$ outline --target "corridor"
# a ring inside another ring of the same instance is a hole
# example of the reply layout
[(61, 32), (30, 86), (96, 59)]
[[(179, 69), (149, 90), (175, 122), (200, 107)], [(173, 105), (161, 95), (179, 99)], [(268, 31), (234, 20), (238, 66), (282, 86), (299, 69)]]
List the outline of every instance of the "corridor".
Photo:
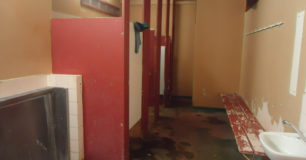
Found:
[[(0, 160), (166, 160), (268, 160), (278, 160), (293, 156), (306, 158), (306, 145), (301, 138), (306, 132), (306, 0), (106, 0), (3, 0), (0, 6), (2, 23), (0, 31), (0, 41), (1, 45), (0, 64)], [(53, 94), (53, 90), (59, 89), (61, 93)], [(286, 138), (282, 135), (294, 135)], [(292, 150), (292, 143), (297, 149)]]

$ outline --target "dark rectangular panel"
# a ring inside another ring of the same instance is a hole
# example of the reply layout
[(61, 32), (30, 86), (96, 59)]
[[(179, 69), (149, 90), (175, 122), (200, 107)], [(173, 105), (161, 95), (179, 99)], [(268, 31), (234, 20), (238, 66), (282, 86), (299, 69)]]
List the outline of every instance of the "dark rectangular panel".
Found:
[(0, 99), (0, 159), (9, 160), (69, 160), (69, 147), (68, 124), (67, 115), (68, 111), (67, 108), (66, 89), (60, 89), (52, 88), (54, 89), (47, 88), (49, 89), (38, 90), (19, 95), (12, 97), (4, 98)]

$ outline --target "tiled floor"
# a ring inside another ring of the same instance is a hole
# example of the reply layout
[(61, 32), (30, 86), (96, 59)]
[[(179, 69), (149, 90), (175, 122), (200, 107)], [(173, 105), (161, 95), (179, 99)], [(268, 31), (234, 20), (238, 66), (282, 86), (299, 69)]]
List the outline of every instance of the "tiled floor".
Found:
[(130, 156), (132, 160), (245, 160), (246, 158), (239, 153), (235, 141), (225, 110), (219, 109), (200, 108), (188, 107), (174, 107), (172, 108), (165, 108), (161, 109), (160, 120), (154, 123), (149, 136), (144, 139), (137, 137), (131, 137)]

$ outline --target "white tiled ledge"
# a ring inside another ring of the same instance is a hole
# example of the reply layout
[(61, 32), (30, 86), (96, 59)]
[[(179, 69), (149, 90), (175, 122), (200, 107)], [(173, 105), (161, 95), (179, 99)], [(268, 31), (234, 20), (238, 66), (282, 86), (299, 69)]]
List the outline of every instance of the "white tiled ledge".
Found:
[(71, 160), (84, 160), (84, 151), (83, 116), (82, 91), (82, 76), (80, 75), (55, 74), (50, 74), (48, 75), (36, 75), (17, 78), (4, 80), (0, 80), (0, 98), (10, 96), (37, 89), (48, 87), (59, 87), (68, 89), (69, 105), (69, 119), (70, 141), (70, 151)]

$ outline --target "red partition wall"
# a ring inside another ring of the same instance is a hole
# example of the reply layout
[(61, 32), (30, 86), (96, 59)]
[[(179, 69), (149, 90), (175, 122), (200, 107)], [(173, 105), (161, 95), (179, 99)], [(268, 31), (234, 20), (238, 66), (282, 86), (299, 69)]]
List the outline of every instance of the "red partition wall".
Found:
[(156, 53), (157, 47), (155, 32), (156, 31), (152, 30), (150, 32), (150, 50), (149, 61), (149, 80), (149, 106), (153, 106), (155, 105), (155, 101), (153, 100), (157, 99), (155, 97), (155, 93), (154, 82), (155, 84), (154, 77), (154, 67), (155, 69), (154, 62), (154, 57)]
[[(143, 69), (142, 88), (142, 112), (141, 123), (142, 133), (144, 137), (146, 135), (148, 131), (149, 115), (149, 106), (150, 90), (149, 92), (150, 86), (149, 82), (150, 76), (150, 69), (149, 71), (150, 63), (150, 30), (148, 29), (143, 32)], [(143, 17), (143, 21), (150, 26), (150, 16), (151, 4), (151, 0), (144, 0), (143, 7), (143, 13), (144, 13)]]
[(170, 92), (169, 94), (170, 89), (169, 87), (170, 79), (170, 75), (169, 77), (170, 71), (170, 67), (169, 69), (170, 61), (170, 42), (169, 44), (170, 40), (169, 30), (170, 22), (170, 0), (167, 0), (166, 5), (166, 41), (166, 47), (165, 64), (165, 84), (164, 101), (165, 105), (167, 106), (169, 105), (168, 101), (169, 103)]
[(165, 61), (165, 89), (164, 98), (165, 106), (170, 106), (171, 99), (172, 83), (172, 51), (171, 52), (172, 46), (171, 48), (172, 44), (170, 37), (169, 39), (168, 37), (167, 42), (166, 52)]
[(161, 0), (157, 0), (157, 21), (156, 40), (156, 48), (157, 46), (156, 55), (156, 59), (154, 76), (155, 84), (154, 82), (155, 94), (155, 99), (156, 97), (154, 108), (154, 115), (156, 121), (159, 117), (160, 103), (160, 61), (161, 49), (160, 51), (161, 45), (161, 40), (162, 22), (162, 5), (163, 1)]
[(84, 119), (85, 160), (117, 160), (128, 159), (127, 154), (128, 154), (127, 147), (128, 140), (126, 135), (128, 125), (126, 104), (127, 98), (126, 85), (128, 66), (125, 55), (125, 51), (124, 22), (124, 18), (95, 18), (91, 19), (52, 19), (52, 38), (53, 72), (61, 74), (81, 74), (83, 77), (83, 97)]
[(124, 152), (122, 156), (122, 160), (128, 160), (129, 158), (129, 53), (130, 41), (129, 43), (130, 37), (130, 0), (122, 0), (122, 17), (124, 21), (124, 68), (125, 69), (124, 72), (125, 72), (124, 77), (124, 95), (125, 93), (124, 100), (124, 126), (124, 146), (121, 148), (124, 148)]

